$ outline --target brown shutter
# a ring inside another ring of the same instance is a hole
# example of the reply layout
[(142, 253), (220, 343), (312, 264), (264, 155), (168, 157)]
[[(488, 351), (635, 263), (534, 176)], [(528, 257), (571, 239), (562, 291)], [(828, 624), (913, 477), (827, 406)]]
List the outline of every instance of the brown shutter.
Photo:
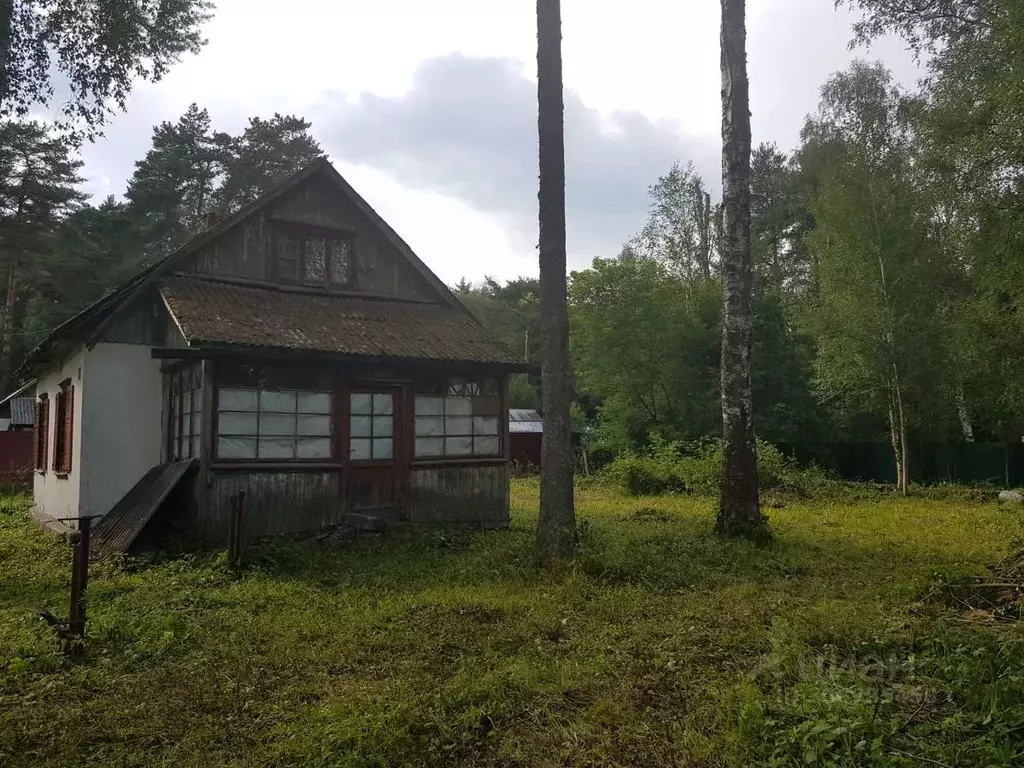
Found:
[[(57, 392), (54, 398), (55, 427), (61, 427), (61, 416), (64, 412), (63, 407), (65, 392), (63, 389)], [(61, 451), (56, 450), (62, 445), (55, 428), (54, 433), (54, 440), (55, 444), (53, 453), (52, 464), (52, 469), (58, 473), (62, 471), (61, 464), (62, 458)]]
[(72, 468), (72, 442), (74, 419), (74, 385), (69, 385), (65, 392), (65, 413), (64, 454), (63, 460), (64, 472), (70, 473)]
[(49, 422), (50, 410), (50, 403), (49, 399), (44, 397), (41, 406), (41, 425), (40, 429), (41, 449), (39, 457), (39, 469), (45, 472), (48, 455), (50, 420)]
[(42, 411), (41, 401), (37, 400), (35, 406), (33, 436), (33, 466), (36, 470), (40, 468), (40, 449), (42, 444), (41, 437), (41, 433), (42, 425), (41, 421)]

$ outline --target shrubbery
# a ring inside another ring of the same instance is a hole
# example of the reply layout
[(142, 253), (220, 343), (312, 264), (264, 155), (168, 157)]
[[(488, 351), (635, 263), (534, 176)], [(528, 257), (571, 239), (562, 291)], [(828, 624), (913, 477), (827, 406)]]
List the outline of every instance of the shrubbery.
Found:
[[(606, 477), (629, 494), (635, 496), (674, 493), (714, 494), (719, 492), (721, 481), (722, 447), (720, 442), (690, 443), (671, 442), (655, 435), (647, 449), (641, 452), (627, 452), (614, 459), (603, 471)], [(785, 456), (775, 446), (758, 440), (758, 457), (759, 485), (763, 491), (787, 491), (802, 495), (810, 495), (821, 490), (830, 483), (825, 471), (816, 467), (802, 467), (793, 459)]]

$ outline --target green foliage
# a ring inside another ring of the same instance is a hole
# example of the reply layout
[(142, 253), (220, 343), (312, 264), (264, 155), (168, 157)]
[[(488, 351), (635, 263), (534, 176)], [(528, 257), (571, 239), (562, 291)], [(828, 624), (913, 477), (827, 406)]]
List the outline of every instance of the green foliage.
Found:
[(851, 504), (796, 500), (771, 514), (776, 543), (766, 550), (712, 536), (715, 502), (695, 496), (649, 497), (638, 503), (596, 484), (576, 491), (583, 533), (578, 559), (560, 570), (538, 574), (531, 561), (537, 510), (537, 481), (512, 483), (513, 522), (506, 532), (417, 531), (391, 538), (363, 537), (332, 545), (281, 540), (253, 547), (240, 578), (227, 568), (223, 552), (152, 556), (93, 565), (89, 593), (89, 634), (83, 661), (64, 660), (52, 631), (31, 613), (41, 607), (66, 616), (70, 548), (29, 521), (26, 502), (0, 501), (0, 761), (5, 766), (309, 766), (710, 765), (799, 765), (813, 746), (816, 765), (912, 765), (894, 749), (964, 768), (1013, 764), (1019, 741), (1022, 651), (1017, 628), (1007, 623), (970, 627), (950, 608), (921, 598), (933, 589), (933, 573), (976, 574), (1005, 555), (1008, 542), (1024, 537), (1024, 520), (992, 504), (895, 499), (890, 495)]
[(198, 28), (211, 16), (212, 3), (207, 0), (167, 0), (157, 3), (134, 0), (34, 0), (30, 2), (7, 2), (0, 4), (0, 24), (3, 60), (0, 67), (0, 116), (24, 116), (41, 105), (48, 105), (54, 94), (54, 79), (63, 80), (68, 91), (59, 110), (71, 123), (84, 123), (87, 132), (96, 133), (115, 105), (123, 110), (135, 80), (159, 81), (183, 53), (197, 53), (204, 42)]
[[(616, 485), (629, 495), (640, 496), (670, 493), (690, 493), (714, 496), (720, 491), (722, 475), (722, 449), (719, 441), (686, 444), (668, 441), (655, 434), (646, 450), (639, 452), (624, 452), (603, 469), (604, 474)], [(802, 468), (794, 460), (785, 456), (773, 445), (759, 440), (757, 445), (759, 485), (763, 491), (785, 491), (806, 496), (825, 489), (828, 483), (825, 473), (814, 467)]]
[(224, 211), (232, 211), (252, 202), (265, 192), (291, 176), (314, 160), (325, 155), (319, 144), (309, 133), (312, 124), (300, 116), (275, 114), (271, 119), (249, 118), (249, 124), (240, 136), (232, 137), (221, 134), (219, 141), (223, 155), (222, 161), (225, 171), (224, 181), (217, 193), (217, 205)]

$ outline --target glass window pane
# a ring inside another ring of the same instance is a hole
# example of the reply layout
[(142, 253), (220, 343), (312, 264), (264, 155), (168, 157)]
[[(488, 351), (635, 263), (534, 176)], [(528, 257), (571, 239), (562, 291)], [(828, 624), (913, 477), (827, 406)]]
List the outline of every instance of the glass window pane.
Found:
[(389, 415), (393, 413), (393, 398), (391, 394), (384, 394), (378, 393), (373, 395), (373, 413), (381, 415)]
[(370, 437), (372, 433), (371, 434), (372, 417), (368, 416), (352, 416), (350, 420), (350, 437)]
[(234, 437), (222, 436), (218, 438), (217, 449), (217, 457), (223, 459), (256, 459), (256, 437)]
[(255, 411), (258, 407), (258, 392), (255, 390), (224, 388), (220, 388), (219, 393), (219, 406), (220, 410), (237, 411)]
[(418, 457), (423, 457), (442, 456), (444, 452), (444, 439), (439, 438), (417, 438), (415, 441), (415, 455)]
[(221, 435), (257, 435), (257, 415), (254, 413), (220, 413), (218, 420), (218, 430)]
[(417, 436), (443, 436), (444, 432), (444, 419), (440, 417), (426, 416), (417, 416), (415, 420), (415, 432)]
[(349, 275), (350, 253), (351, 245), (348, 241), (342, 240), (330, 240), (330, 281), (332, 285), (346, 285), (349, 281)]
[(350, 406), (350, 412), (353, 414), (370, 414), (372, 411), (372, 395), (365, 393), (356, 393), (351, 395)]
[(371, 450), (371, 439), (354, 438), (350, 440), (350, 458), (353, 460), (367, 460), (372, 457)]
[(191, 413), (183, 413), (181, 421), (181, 434), (186, 437), (189, 437), (191, 434)]
[(458, 416), (454, 417), (448, 416), (445, 421), (445, 432), (447, 436), (471, 435), (473, 431), (473, 418)]
[(294, 233), (282, 232), (277, 234), (276, 240), (277, 246), (278, 273), (280, 277), (293, 280), (298, 278), (299, 246), (299, 236)]
[(472, 398), (468, 397), (447, 397), (445, 400), (445, 414), (449, 416), (454, 415), (472, 415)]
[(393, 453), (393, 438), (375, 438), (373, 441), (372, 451), (373, 450), (373, 459), (391, 460)]
[(296, 427), (296, 417), (291, 414), (261, 413), (259, 416), (259, 433), (261, 436), (266, 435), (294, 435)]
[(376, 437), (388, 437), (393, 435), (393, 417), (389, 416), (373, 416), (373, 435)]
[(475, 437), (474, 453), (477, 455), (487, 455), (485, 456), (499, 455), (499, 437)]
[(303, 281), (315, 285), (323, 284), (326, 279), (326, 245), (325, 238), (321, 236), (306, 236), (304, 247), (304, 268)]
[(297, 442), (297, 446), (296, 457), (302, 459), (331, 459), (331, 442), (329, 438), (309, 437), (300, 437)]
[(297, 392), (293, 391), (273, 391), (261, 390), (260, 395), (259, 406), (261, 411), (268, 411), (294, 413), (296, 409)]
[(471, 437), (449, 437), (445, 439), (445, 454), (449, 456), (466, 456), (472, 454), (472, 445), (473, 441)]
[(297, 434), (305, 436), (327, 436), (331, 434), (331, 416), (299, 415), (298, 422)]
[(191, 457), (199, 457), (201, 453), (201, 438), (198, 436), (194, 436), (192, 439), (192, 450)]
[(293, 459), (295, 456), (295, 441), (293, 437), (265, 437), (261, 436), (259, 440), (258, 449), (258, 457), (261, 459)]
[(473, 418), (473, 427), (475, 435), (498, 435), (499, 422), (497, 417), (478, 417)]
[(302, 413), (319, 414), (331, 414), (331, 397), (329, 393), (311, 392), (299, 392), (297, 396), (298, 400), (298, 412)]
[(444, 416), (444, 398), (437, 396), (416, 395), (415, 400), (415, 414), (418, 416), (422, 415), (429, 416)]

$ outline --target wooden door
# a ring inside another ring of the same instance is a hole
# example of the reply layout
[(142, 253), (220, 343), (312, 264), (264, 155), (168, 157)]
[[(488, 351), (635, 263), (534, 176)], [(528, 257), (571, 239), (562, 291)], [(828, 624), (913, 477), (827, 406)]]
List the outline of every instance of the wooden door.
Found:
[(395, 521), (399, 518), (400, 489), (402, 485), (401, 468), (405, 465), (402, 460), (404, 435), (399, 414), (403, 413), (402, 389), (397, 387), (367, 387), (349, 390), (344, 398), (347, 407), (346, 440), (345, 495), (343, 501), (346, 512), (372, 515)]

